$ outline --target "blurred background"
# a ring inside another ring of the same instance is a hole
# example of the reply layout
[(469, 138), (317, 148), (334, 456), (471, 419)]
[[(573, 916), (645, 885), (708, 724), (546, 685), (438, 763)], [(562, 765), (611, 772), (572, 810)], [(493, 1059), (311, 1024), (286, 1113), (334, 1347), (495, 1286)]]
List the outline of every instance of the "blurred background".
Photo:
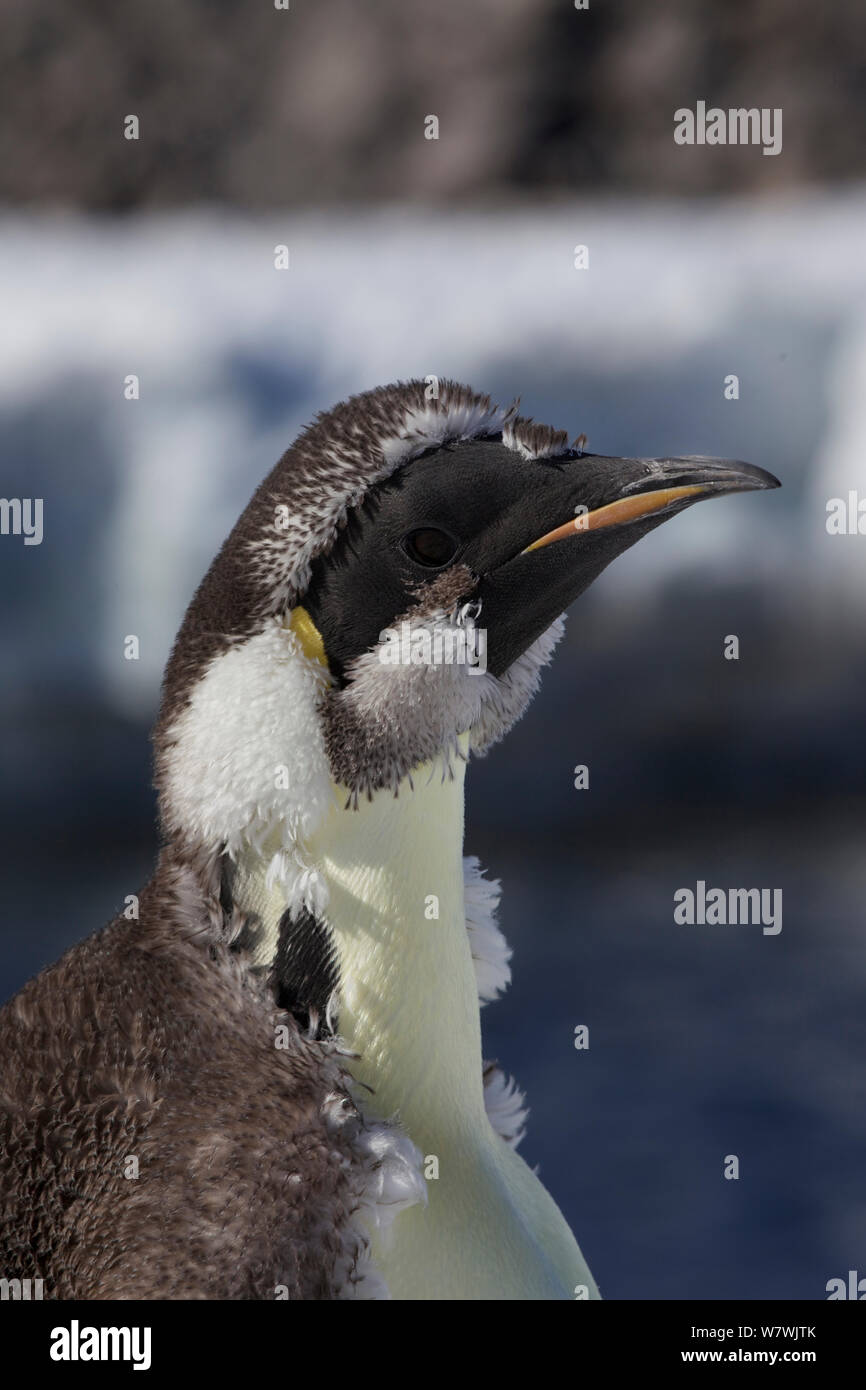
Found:
[[(784, 0), (623, 0), (578, 11), (569, 0), (441, 0), (435, 5), (292, 0), (289, 10), (231, 0), (81, 0), (74, 6), (6, 0), (0, 44), (0, 494), (45, 499), (43, 544), (0, 536), (2, 950), (0, 998), (115, 913), (148, 876), (156, 850), (148, 733), (172, 636), (195, 586), (253, 489), (305, 422), (346, 395), (401, 376), (452, 375), (613, 455), (701, 453), (749, 459), (779, 475), (783, 491), (717, 501), (673, 521), (624, 556), (572, 610), (566, 640), (527, 719), (470, 776), (467, 845), (504, 884), (502, 925), (515, 951), (512, 991), (485, 1011), (486, 1049), (526, 1086), (533, 1114), (523, 1149), (570, 1218), (605, 1296), (614, 1299), (823, 1299), (828, 1279), (866, 1272), (866, 950), (863, 939), (866, 637), (866, 536), (827, 534), (827, 502), (866, 489), (866, 10), (854, 0), (812, 8)], [(674, 110), (698, 103), (783, 110), (783, 151), (674, 144)], [(710, 886), (783, 889), (784, 928), (675, 926), (672, 895), (701, 878)], [(140, 661), (123, 660), (126, 635), (140, 637)], [(589, 1025), (590, 1050), (574, 1050), (575, 1025)], [(727, 1154), (740, 1157), (739, 1181), (722, 1177)], [(590, 766), (589, 790), (573, 788), (577, 763)], [(274, 269), (274, 246), (289, 247), (290, 270)], [(739, 661), (722, 657), (727, 635), (740, 637)], [(123, 138), (128, 115), (139, 117), (139, 139)], [(575, 246), (588, 247), (588, 269), (575, 269)]]

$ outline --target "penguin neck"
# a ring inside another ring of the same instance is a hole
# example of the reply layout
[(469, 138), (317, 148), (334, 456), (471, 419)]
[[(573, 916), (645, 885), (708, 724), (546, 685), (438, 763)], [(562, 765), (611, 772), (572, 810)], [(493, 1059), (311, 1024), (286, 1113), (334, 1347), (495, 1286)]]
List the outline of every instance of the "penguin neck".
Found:
[(439, 760), (415, 770), (396, 795), (383, 791), (353, 810), (334, 809), (309, 846), (329, 890), (327, 921), (335, 941), (340, 975), (339, 1031), (358, 1059), (351, 1067), (354, 1077), (374, 1092), (366, 1107), (384, 1118), (397, 1115), (421, 1147), (445, 1130), (484, 1121), (480, 1023), (477, 985), (465, 920), (463, 868), (464, 788), (466, 762), (459, 756), (448, 771)]
[[(384, 790), (348, 809), (345, 789), (337, 788), (330, 808), (305, 845), (305, 857), (327, 889), (327, 906), (322, 915), (333, 942), (339, 978), (338, 1029), (342, 1044), (356, 1056), (349, 1065), (365, 1110), (385, 1119), (397, 1115), (419, 1145), (442, 1141), (443, 1131), (478, 1126), (486, 1136), (488, 1129), (484, 1107), (478, 990), (465, 919), (463, 867), (464, 797), (466, 738), (461, 740), (459, 755), (447, 766), (440, 758), (415, 769), (395, 792)], [(267, 886), (267, 868), (273, 846), (238, 857), (234, 894), (239, 906), (256, 912), (263, 926), (254, 961), (261, 966), (274, 960), (279, 922), (287, 903), (279, 883)]]
[[(335, 788), (331, 805), (305, 843), (305, 863), (327, 891), (327, 904), (317, 916), (329, 932), (339, 969), (337, 1028), (356, 1084), (356, 1100), (368, 1119), (397, 1120), (426, 1160), (437, 1163), (427, 1187), (428, 1205), (409, 1207), (388, 1235), (369, 1229), (376, 1271), (406, 1299), (571, 1299), (578, 1288), (599, 1296), (572, 1234), (554, 1202), (518, 1154), (495, 1133), (484, 1108), (478, 992), (465, 918), (462, 852), (465, 761), (455, 758), (451, 777), (439, 761), (416, 769), (395, 795), (384, 791), (348, 810), (345, 789)], [(279, 846), (267, 844), (238, 858), (232, 891), (236, 903), (257, 915), (261, 924), (252, 964), (265, 965), (273, 959), (288, 895), (284, 886), (268, 886), (268, 869)]]

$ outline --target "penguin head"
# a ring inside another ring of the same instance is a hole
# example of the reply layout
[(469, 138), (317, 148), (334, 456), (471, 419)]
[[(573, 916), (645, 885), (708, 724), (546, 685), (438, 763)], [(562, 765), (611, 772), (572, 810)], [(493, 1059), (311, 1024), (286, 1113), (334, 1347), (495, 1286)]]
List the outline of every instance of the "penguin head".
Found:
[[(171, 829), (190, 820), (182, 807), (195, 775), (203, 782), (198, 799), (215, 809), (208, 823), (212, 837), (218, 834), (218, 807), (242, 799), (246, 810), (227, 815), (223, 842), (230, 844), (246, 812), (262, 828), (275, 801), (254, 779), (271, 773), (292, 742), (294, 826), (305, 824), (325, 796), (319, 779), (313, 788), (308, 768), (323, 754), (328, 780), (356, 800), (399, 785), (419, 764), (456, 752), (461, 734), (481, 753), (523, 713), (562, 629), (561, 616), (613, 559), (658, 525), (704, 497), (777, 486), (774, 477), (747, 464), (729, 460), (613, 458), (584, 453), (564, 433), (532, 422), (457, 383), (412, 381), (378, 389), (344, 402), (306, 429), (257, 491), (192, 601), (168, 665), (156, 742), (164, 818)], [(233, 746), (220, 748), (220, 732)]]
[(485, 632), (487, 669), (498, 679), (602, 572), (611, 561), (663, 522), (703, 497), (776, 486), (776, 480), (760, 469), (741, 462), (700, 458), (660, 459), (615, 458), (584, 453), (545, 431), (558, 448), (548, 453), (519, 452), (497, 435), (430, 448), (374, 487), (350, 514), (330, 549), (314, 561), (302, 603), (320, 633), (332, 676), (340, 688), (352, 683), (359, 657), (375, 648), (383, 632), (392, 633), (408, 612), (419, 613), (426, 598), (450, 598), (456, 607), (464, 603)]

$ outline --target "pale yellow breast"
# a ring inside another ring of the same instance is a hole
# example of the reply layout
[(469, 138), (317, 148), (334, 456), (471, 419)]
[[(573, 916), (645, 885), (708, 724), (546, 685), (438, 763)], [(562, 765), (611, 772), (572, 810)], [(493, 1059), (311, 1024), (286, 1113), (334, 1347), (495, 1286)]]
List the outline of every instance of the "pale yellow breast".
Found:
[(594, 1297), (598, 1292), (571, 1232), (553, 1200), (522, 1159), (491, 1128), (484, 1109), (479, 1004), (464, 915), (462, 863), (464, 769), (459, 762), (453, 780), (442, 777), (441, 765), (413, 773), (414, 791), (403, 785), (398, 798), (382, 793), (355, 811), (343, 811), (343, 797), (308, 847), (329, 888), (328, 918), (338, 944), (341, 973), (340, 1030), (348, 1046), (362, 1056), (350, 1069), (374, 1094), (358, 1089), (360, 1106), (382, 1119), (397, 1118), (426, 1158), (429, 1203), (400, 1213), (387, 1240), (374, 1236), (375, 1261), (396, 1298), (572, 1299), (581, 1285)]

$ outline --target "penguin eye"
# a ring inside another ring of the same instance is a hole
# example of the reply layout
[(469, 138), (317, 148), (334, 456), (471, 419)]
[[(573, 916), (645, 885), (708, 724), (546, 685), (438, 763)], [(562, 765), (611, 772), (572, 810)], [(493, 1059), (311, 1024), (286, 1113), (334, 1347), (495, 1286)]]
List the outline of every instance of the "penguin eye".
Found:
[(410, 532), (403, 540), (402, 547), (409, 558), (421, 565), (430, 568), (443, 566), (453, 557), (459, 545), (449, 534), (437, 528), (423, 527)]

